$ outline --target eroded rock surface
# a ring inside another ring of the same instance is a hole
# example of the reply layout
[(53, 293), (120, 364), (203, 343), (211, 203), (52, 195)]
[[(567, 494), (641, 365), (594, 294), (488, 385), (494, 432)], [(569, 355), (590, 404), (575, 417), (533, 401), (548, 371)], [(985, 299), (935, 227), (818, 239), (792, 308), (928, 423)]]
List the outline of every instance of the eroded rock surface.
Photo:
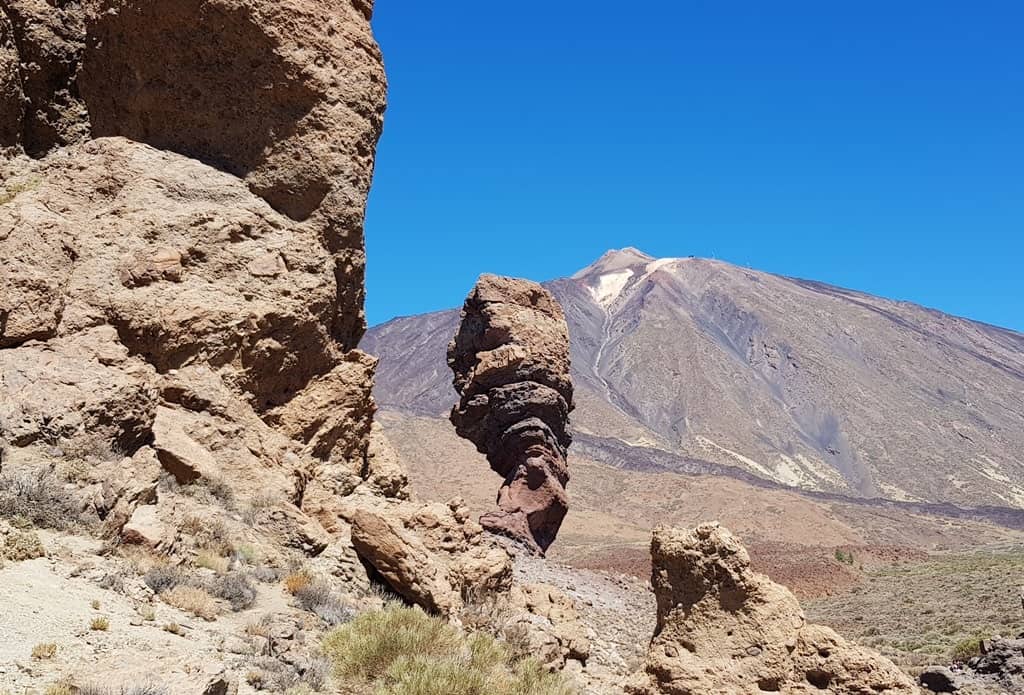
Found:
[(569, 506), (565, 488), (569, 478), (566, 457), (571, 438), (567, 431), (568, 417), (573, 407), (573, 389), (569, 374), (569, 334), (561, 307), (547, 291), (534, 282), (483, 274), (465, 302), (460, 329), (448, 348), (448, 362), (454, 374), (454, 385), (461, 398), (450, 415), (459, 435), (473, 442), (479, 451), (487, 455), (491, 468), (505, 479), (498, 496), (498, 510), (482, 516), (481, 524), (490, 531), (510, 537), (542, 554), (554, 540)]
[(706, 693), (832, 693), (836, 695), (864, 695), (868, 693), (910, 694), (918, 692), (909, 677), (877, 652), (851, 644), (827, 627), (807, 623), (799, 603), (788, 589), (751, 570), (748, 553), (733, 535), (716, 524), (704, 524), (691, 531), (661, 527), (655, 530), (652, 541), (652, 582), (657, 602), (657, 623), (644, 669), (632, 679), (626, 691), (634, 695), (700, 695)]
[(356, 499), (352, 509), (342, 513), (351, 524), (352, 543), (360, 557), (374, 568), (391, 588), (406, 599), (431, 611), (451, 616), (462, 607), (464, 597), (473, 592), (502, 593), (510, 589), (512, 577), (512, 561), (507, 551), (491, 542), (478, 524), (470, 519), (467, 508), (457, 499), (447, 504), (392, 501), (368, 502)]

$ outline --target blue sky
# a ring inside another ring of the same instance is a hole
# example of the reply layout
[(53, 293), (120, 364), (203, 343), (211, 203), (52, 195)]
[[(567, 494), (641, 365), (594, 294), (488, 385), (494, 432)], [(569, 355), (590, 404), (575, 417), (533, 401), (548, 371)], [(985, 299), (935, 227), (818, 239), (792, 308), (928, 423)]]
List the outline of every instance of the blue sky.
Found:
[(369, 323), (459, 305), (479, 272), (494, 272), (543, 280), (571, 274), (610, 248), (634, 246), (654, 256), (706, 256), (918, 303), (1024, 331), (1024, 2), (868, 1), (853, 3), (810, 1), (651, 0), (643, 3), (570, 0), (544, 3), (378, 0), (373, 24), (390, 74), (390, 103), (367, 215)]

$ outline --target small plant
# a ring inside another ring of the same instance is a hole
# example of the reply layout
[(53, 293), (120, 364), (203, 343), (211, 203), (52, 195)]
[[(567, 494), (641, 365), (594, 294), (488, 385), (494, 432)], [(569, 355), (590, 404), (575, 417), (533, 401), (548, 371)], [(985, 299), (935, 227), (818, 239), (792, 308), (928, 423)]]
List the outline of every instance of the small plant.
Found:
[(341, 602), (333, 593), (330, 586), (321, 580), (312, 580), (310, 583), (297, 589), (294, 593), (302, 608), (315, 614), (331, 626), (336, 626), (350, 621), (355, 615), (355, 611)]
[(34, 472), (0, 476), (0, 518), (15, 519), (26, 528), (30, 526), (63, 530), (83, 523), (79, 507), (73, 496), (53, 474), (49, 469), (43, 468)]
[(204, 589), (192, 586), (178, 585), (160, 594), (161, 598), (167, 603), (182, 610), (209, 621), (215, 620), (219, 612), (215, 599)]
[(14, 531), (8, 534), (4, 542), (3, 555), (8, 559), (14, 561), (20, 561), (33, 559), (45, 556), (45, 550), (37, 534), (33, 531)]
[(58, 645), (55, 643), (41, 643), (33, 646), (31, 653), (31, 657), (36, 660), (48, 660), (53, 658), (56, 654), (58, 650)]
[(312, 576), (305, 569), (288, 575), (284, 580), (284, 588), (289, 594), (296, 595), (302, 589), (309, 586), (313, 581)]
[(108, 618), (100, 616), (92, 619), (89, 625), (89, 629), (95, 631), (108, 631), (110, 627), (110, 622)]
[(950, 659), (955, 662), (966, 662), (975, 657), (981, 655), (981, 643), (984, 638), (980, 635), (975, 635), (957, 643), (951, 650), (950, 655)]
[(139, 611), (141, 616), (143, 620), (148, 622), (152, 622), (156, 620), (156, 614), (154, 609), (150, 606), (143, 606)]
[(186, 578), (185, 574), (179, 567), (168, 565), (158, 565), (147, 571), (143, 577), (144, 581), (151, 590), (155, 593), (160, 594), (185, 582)]
[(99, 610), (101, 605), (99, 600), (95, 599), (93, 599), (90, 604), (92, 609), (95, 610)]
[(247, 609), (255, 603), (257, 595), (256, 588), (245, 574), (239, 572), (235, 572), (221, 576), (215, 577), (205, 584), (205, 588), (211, 595), (229, 602), (233, 611), (239, 611)]
[(393, 695), (483, 695), (491, 693), (506, 693), (518, 695), (569, 695), (573, 692), (560, 675), (549, 673), (532, 658), (514, 662), (506, 647), (489, 636), (481, 633), (465, 636), (442, 620), (415, 609), (391, 605), (383, 610), (363, 613), (350, 623), (335, 630), (326, 637), (323, 647), (325, 655), (333, 662), (335, 675), (344, 679), (360, 681), (377, 687), (377, 692)]
[(54, 683), (47, 687), (43, 695), (75, 695), (75, 691), (71, 683), (66, 679), (62, 679), (62, 680)]
[(176, 623), (166, 623), (162, 628), (163, 630), (172, 634), (180, 636), (184, 635), (184, 631), (182, 627)]
[(199, 552), (195, 560), (195, 565), (198, 567), (209, 569), (219, 574), (223, 574), (229, 571), (230, 566), (230, 562), (228, 558), (215, 554), (207, 549)]
[(854, 556), (852, 552), (845, 552), (840, 549), (836, 549), (834, 554), (835, 558), (838, 562), (850, 565), (854, 565)]
[(152, 685), (148, 685), (123, 686), (119, 688), (111, 688), (94, 685), (88, 685), (81, 688), (77, 691), (79, 695), (169, 695), (169, 690), (161, 686)]

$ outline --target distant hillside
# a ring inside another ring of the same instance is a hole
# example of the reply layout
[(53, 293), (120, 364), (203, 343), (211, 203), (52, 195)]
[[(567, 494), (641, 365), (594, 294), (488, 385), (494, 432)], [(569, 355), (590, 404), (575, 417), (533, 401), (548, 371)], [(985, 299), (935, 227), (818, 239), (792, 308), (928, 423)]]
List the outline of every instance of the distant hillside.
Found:
[[(574, 417), (578, 453), (618, 468), (722, 474), (844, 496), (1024, 509), (1024, 334), (824, 284), (782, 277), (703, 259), (654, 259), (632, 249), (611, 252), (573, 276), (545, 284), (563, 304), (569, 322), (578, 407)], [(382, 408), (392, 413), (443, 418), (455, 399), (444, 351), (457, 326), (458, 310), (397, 319), (369, 330), (361, 347), (381, 357), (375, 394)]]

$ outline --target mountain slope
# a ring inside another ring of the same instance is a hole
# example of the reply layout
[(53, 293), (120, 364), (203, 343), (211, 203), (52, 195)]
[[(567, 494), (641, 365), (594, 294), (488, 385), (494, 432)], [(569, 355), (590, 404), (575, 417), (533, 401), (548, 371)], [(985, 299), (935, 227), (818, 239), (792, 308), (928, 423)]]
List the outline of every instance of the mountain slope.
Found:
[[(610, 252), (574, 276), (545, 283), (563, 305), (569, 323), (578, 406), (574, 416), (578, 447), (593, 459), (621, 467), (754, 477), (781, 485), (863, 498), (1024, 508), (1024, 335), (919, 307), (817, 283), (772, 275), (705, 259), (654, 259), (633, 249)], [(370, 330), (361, 347), (381, 357), (375, 394), (384, 410), (443, 418), (455, 398), (445, 360), (445, 346), (457, 327), (458, 310), (397, 319)]]

